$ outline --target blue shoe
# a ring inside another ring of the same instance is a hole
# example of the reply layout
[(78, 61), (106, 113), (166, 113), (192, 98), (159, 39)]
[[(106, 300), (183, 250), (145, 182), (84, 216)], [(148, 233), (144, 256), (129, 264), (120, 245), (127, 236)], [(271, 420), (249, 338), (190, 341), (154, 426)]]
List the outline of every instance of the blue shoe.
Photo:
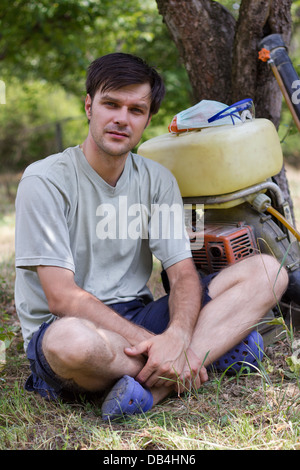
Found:
[(228, 369), (228, 373), (232, 369), (235, 371), (239, 371), (243, 367), (248, 367), (252, 371), (256, 371), (259, 366), (258, 361), (261, 361), (263, 357), (263, 353), (264, 345), (262, 336), (258, 332), (254, 330), (240, 343), (234, 347), (228, 352), (212, 364), (211, 368), (220, 371), (224, 371)]
[(104, 420), (113, 419), (123, 416), (146, 412), (153, 407), (153, 398), (151, 392), (140, 385), (136, 380), (129, 376), (125, 375), (115, 384), (107, 396), (102, 406), (102, 417)]

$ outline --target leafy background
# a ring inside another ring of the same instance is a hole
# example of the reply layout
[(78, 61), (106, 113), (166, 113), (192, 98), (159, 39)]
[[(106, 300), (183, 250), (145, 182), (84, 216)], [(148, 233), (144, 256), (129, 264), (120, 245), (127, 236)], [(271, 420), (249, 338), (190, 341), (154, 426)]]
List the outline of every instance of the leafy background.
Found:
[[(61, 0), (54, 2), (47, 0), (2, 0), (0, 6), (0, 78), (6, 85), (6, 105), (0, 105), (0, 170), (22, 170), (29, 163), (71, 145), (75, 145), (84, 139), (87, 132), (87, 126), (84, 112), (85, 82), (86, 70), (90, 62), (101, 55), (116, 51), (121, 51), (139, 55), (156, 67), (165, 79), (167, 94), (159, 114), (155, 116), (150, 127), (145, 131), (144, 140), (167, 131), (167, 126), (175, 114), (193, 104), (190, 86), (185, 69), (181, 63), (175, 46), (158, 12), (155, 0)], [(293, 26), (293, 38), (290, 48), (290, 55), (297, 70), (300, 62), (299, 42), (300, 4), (298, 0), (292, 4)], [(289, 113), (284, 106), (280, 134), (283, 139), (288, 131), (290, 138), (285, 140), (285, 152), (298, 158), (299, 154)], [(237, 16), (240, 1), (224, 0), (221, 3)]]

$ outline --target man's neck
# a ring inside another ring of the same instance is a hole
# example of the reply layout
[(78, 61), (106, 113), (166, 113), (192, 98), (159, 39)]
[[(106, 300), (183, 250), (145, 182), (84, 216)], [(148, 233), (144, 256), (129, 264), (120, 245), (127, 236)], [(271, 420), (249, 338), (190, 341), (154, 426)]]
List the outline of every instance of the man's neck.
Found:
[(86, 159), (90, 165), (98, 174), (103, 180), (107, 182), (110, 186), (115, 187), (124, 169), (126, 161), (128, 154), (120, 156), (105, 156), (99, 152), (92, 148), (88, 140), (86, 140), (79, 146), (84, 154)]

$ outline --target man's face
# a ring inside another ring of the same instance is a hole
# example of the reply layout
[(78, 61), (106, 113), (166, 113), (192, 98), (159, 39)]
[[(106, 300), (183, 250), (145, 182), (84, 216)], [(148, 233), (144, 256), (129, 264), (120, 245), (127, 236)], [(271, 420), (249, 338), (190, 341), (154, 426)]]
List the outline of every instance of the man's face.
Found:
[(147, 83), (130, 85), (116, 90), (112, 90), (105, 92), (98, 90), (92, 101), (89, 95), (87, 95), (85, 106), (87, 116), (90, 121), (89, 133), (92, 139), (93, 144), (99, 153), (111, 156), (125, 156), (137, 145), (141, 138), (143, 131), (150, 121), (150, 85)]

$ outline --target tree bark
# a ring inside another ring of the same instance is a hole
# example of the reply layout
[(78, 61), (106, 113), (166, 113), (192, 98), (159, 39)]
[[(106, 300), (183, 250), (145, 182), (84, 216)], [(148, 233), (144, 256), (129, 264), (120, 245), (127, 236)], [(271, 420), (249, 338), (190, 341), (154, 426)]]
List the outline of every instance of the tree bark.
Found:
[(171, 34), (189, 76), (195, 102), (205, 99), (217, 100), (229, 104), (244, 98), (249, 97), (254, 100), (258, 117), (264, 117), (270, 119), (278, 128), (280, 116), (282, 96), (273, 74), (267, 65), (258, 60), (259, 41), (271, 33), (280, 33), (288, 47), (290, 41), (291, 33), (291, 16), (290, 11), (292, 0), (241, 0), (239, 17), (236, 21), (228, 10), (214, 0), (156, 0), (159, 11)]
[[(259, 43), (265, 36), (275, 33), (281, 34), (286, 45), (290, 43), (292, 21), (290, 12), (292, 0), (241, 0), (239, 15), (237, 22), (229, 11), (216, 1), (208, 0), (156, 0), (159, 12), (162, 16), (177, 47), (180, 56), (185, 66), (192, 86), (194, 101), (198, 102), (203, 99), (219, 101), (229, 105), (243, 98), (253, 98), (256, 117), (263, 117), (272, 121), (277, 129), (279, 125), (282, 100), (282, 94), (270, 68), (258, 59)], [(282, 170), (275, 178), (292, 208), (292, 202), (290, 196), (284, 166)]]
[(171, 34), (188, 74), (192, 87), (195, 102), (205, 99), (217, 100), (225, 102), (230, 102), (231, 86), (231, 68), (235, 21), (231, 14), (219, 3), (208, 0), (157, 0), (158, 8)]
[(236, 30), (233, 51), (232, 76), (232, 101), (234, 102), (244, 97), (248, 96), (254, 100), (257, 117), (264, 117), (271, 120), (278, 129), (281, 110), (282, 96), (279, 87), (272, 72), (266, 64), (258, 60), (258, 55), (259, 43), (266, 35), (277, 33), (281, 34), (287, 46), (289, 45), (291, 34), (291, 20), (290, 9), (292, 0), (243, 0), (241, 3), (239, 17), (236, 26)]

